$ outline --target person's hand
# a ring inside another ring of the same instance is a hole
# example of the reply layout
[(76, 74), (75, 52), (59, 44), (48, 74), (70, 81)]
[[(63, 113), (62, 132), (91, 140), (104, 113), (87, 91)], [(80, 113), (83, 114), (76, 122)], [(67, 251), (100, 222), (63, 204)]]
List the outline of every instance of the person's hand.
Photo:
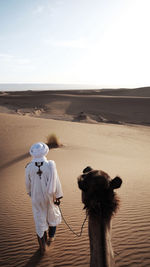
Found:
[(55, 205), (59, 206), (60, 204), (60, 199), (59, 198), (57, 199), (56, 197), (56, 200), (54, 202)]

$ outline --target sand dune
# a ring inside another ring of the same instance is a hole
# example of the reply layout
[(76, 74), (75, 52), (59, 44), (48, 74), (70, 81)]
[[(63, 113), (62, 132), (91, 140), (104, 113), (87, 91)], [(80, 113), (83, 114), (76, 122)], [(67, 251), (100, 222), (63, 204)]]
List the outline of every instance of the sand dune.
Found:
[[(58, 227), (56, 239), (43, 258), (39, 257), (38, 245), (36, 237), (32, 212), (31, 203), (25, 191), (24, 168), (30, 158), (28, 151), (31, 145), (38, 141), (46, 141), (46, 137), (51, 133), (56, 133), (64, 147), (57, 149), (52, 149), (48, 155), (48, 159), (54, 159), (56, 163), (59, 175), (62, 183), (64, 194), (64, 198), (61, 205), (64, 216), (73, 229), (78, 233), (85, 216), (81, 199), (81, 193), (77, 185), (77, 178), (85, 166), (90, 165), (96, 169), (101, 169), (109, 173), (111, 177), (119, 175), (123, 178), (123, 184), (121, 188), (118, 192), (121, 200), (121, 204), (119, 212), (113, 220), (112, 239), (117, 267), (150, 267), (150, 237), (149, 239), (150, 225), (149, 203), (150, 195), (150, 181), (149, 177), (150, 169), (149, 161), (150, 155), (150, 132), (149, 127), (133, 125), (119, 125), (106, 123), (88, 123), (90, 111), (85, 114), (79, 114), (83, 109), (83, 103), (80, 97), (73, 100), (73, 96), (65, 97), (67, 96), (58, 97), (53, 94), (47, 101), (48, 96), (37, 93), (37, 98), (34, 99), (35, 106), (40, 109), (46, 106), (48, 110), (48, 114), (43, 112), (39, 117), (28, 116), (24, 115), (0, 113), (0, 138), (1, 142), (0, 151), (1, 155), (0, 168), (1, 173), (0, 184), (0, 266), (40, 267), (89, 266), (89, 249), (87, 225), (86, 222), (82, 238), (75, 237), (67, 228), (64, 222)], [(33, 108), (33, 97), (29, 99), (33, 92), (29, 92), (29, 96), (21, 97), (19, 92), (17, 100), (17, 93), (8, 96), (7, 100), (2, 97), (0, 101), (5, 101), (5, 105), (14, 113), (14, 110), (23, 110)], [(66, 116), (66, 120), (74, 120), (75, 116), (79, 116), (78, 120), (82, 121), (82, 115), (86, 123), (41, 118), (43, 116), (49, 118), (49, 112), (53, 112), (53, 116)], [(89, 101), (86, 107), (88, 111), (92, 107), (97, 103), (97, 110), (100, 102), (93, 97), (94, 104), (89, 108)], [(106, 106), (105, 97), (102, 105)], [(41, 106), (38, 106), (41, 97)], [(59, 108), (58, 101), (62, 103)], [(14, 96), (14, 103), (11, 102)], [(148, 117), (146, 113), (144, 119)], [(84, 101), (88, 99), (83, 97)], [(120, 103), (120, 109), (123, 109)]]
[[(120, 90), (105, 90), (97, 91), (85, 90), (73, 91), (51, 91), (37, 92), (33, 91), (21, 92), (8, 92), (5, 94), (0, 95), (0, 111), (3, 112), (16, 113), (20, 115), (29, 115), (31, 116), (47, 118), (63, 120), (76, 121), (95, 123), (103, 122), (104, 123), (110, 123), (121, 124), (128, 123), (133, 124), (150, 125), (150, 98), (148, 93), (150, 90), (149, 88), (143, 89), (136, 89), (130, 90), (130, 94), (128, 89)], [(84, 113), (88, 119), (82, 120), (78, 119), (80, 113)]]

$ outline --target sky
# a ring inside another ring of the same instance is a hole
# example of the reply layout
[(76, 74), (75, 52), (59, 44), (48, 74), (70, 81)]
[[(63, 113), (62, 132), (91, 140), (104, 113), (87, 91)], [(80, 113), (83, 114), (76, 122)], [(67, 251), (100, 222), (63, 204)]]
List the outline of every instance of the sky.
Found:
[(109, 88), (150, 86), (150, 26), (150, 0), (44, 0), (0, 0), (0, 83), (36, 83), (85, 84), (98, 85), (102, 88)]

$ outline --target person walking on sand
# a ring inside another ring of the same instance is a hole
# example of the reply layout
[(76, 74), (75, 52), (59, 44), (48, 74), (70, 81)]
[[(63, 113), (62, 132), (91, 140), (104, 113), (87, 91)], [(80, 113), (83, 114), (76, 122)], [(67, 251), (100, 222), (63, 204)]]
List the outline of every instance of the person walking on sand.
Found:
[[(47, 241), (49, 243), (54, 240), (54, 236), (56, 231), (56, 226), (61, 223), (61, 214), (58, 205), (60, 204), (60, 200), (63, 196), (61, 185), (57, 172), (55, 162), (51, 160), (47, 160), (46, 155), (48, 154), (49, 150), (48, 146), (44, 143), (40, 142), (39, 143), (33, 144), (30, 149), (30, 154), (33, 158), (31, 162), (27, 164), (25, 169), (26, 183), (26, 190), (32, 201), (32, 207), (35, 224), (36, 231), (40, 248), (41, 254), (44, 254), (46, 246)], [(49, 241), (47, 239), (47, 230), (48, 230)]]

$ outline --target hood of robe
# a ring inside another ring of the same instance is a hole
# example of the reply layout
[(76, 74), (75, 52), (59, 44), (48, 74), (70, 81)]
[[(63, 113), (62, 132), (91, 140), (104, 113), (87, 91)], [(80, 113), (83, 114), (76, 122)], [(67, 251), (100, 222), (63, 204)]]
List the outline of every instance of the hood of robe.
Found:
[(38, 161), (45, 160), (46, 158), (45, 156), (47, 155), (49, 151), (49, 147), (44, 143), (43, 142), (39, 142), (37, 143), (32, 145), (29, 152), (30, 152), (30, 154), (33, 158), (34, 161)]

